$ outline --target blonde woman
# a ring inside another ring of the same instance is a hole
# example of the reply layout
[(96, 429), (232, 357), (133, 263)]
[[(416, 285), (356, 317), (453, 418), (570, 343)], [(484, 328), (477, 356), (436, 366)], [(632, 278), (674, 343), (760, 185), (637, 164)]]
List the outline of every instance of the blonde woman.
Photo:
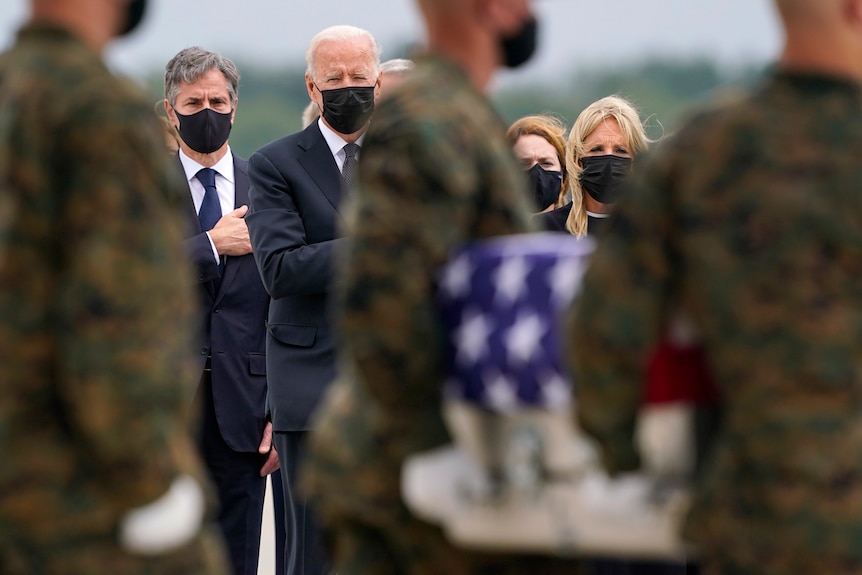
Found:
[(534, 207), (534, 213), (544, 213), (563, 205), (566, 191), (568, 190), (567, 173), (565, 166), (565, 152), (566, 144), (565, 135), (566, 127), (558, 118), (548, 115), (529, 115), (516, 120), (507, 130), (507, 140), (517, 158), (530, 178), (530, 198)]
[(571, 201), (563, 206), (540, 216), (540, 225), (548, 230), (567, 232), (579, 237), (600, 232), (606, 225), (607, 220), (619, 195), (621, 184), (630, 172), (633, 159), (640, 153), (646, 150), (650, 142), (636, 109), (631, 102), (619, 96), (608, 96), (593, 103), (583, 110), (576, 120), (569, 134), (566, 152), (566, 168), (569, 175), (568, 189), (571, 193)]

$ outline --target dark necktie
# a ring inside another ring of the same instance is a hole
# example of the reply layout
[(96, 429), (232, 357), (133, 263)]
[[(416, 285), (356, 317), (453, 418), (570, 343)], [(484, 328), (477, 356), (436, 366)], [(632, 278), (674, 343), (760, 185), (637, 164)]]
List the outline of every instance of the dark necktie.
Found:
[(345, 158), (342, 170), (342, 178), (346, 195), (350, 196), (355, 192), (357, 183), (357, 169), (358, 165), (356, 155), (359, 149), (359, 145), (355, 143), (348, 143), (343, 148), (345, 154)]
[(205, 193), (198, 215), (202, 231), (206, 232), (212, 229), (222, 216), (220, 202), (215, 184), (215, 170), (208, 168), (202, 168), (195, 176), (201, 183), (204, 187)]

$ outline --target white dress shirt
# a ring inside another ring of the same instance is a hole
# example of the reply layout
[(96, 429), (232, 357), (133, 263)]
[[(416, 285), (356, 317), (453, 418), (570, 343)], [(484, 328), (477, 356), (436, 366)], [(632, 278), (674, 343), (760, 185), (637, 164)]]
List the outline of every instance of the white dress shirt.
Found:
[[(233, 157), (229, 146), (227, 152), (212, 168), (216, 173), (215, 179), (221, 210), (223, 216), (235, 210), (235, 179)], [(180, 149), (179, 155), (189, 186), (196, 213), (199, 212), (205, 193), (204, 185), (195, 177), (198, 172), (205, 167), (189, 157)], [(206, 232), (212, 248), (215, 259), (220, 262), (220, 258), (209, 232)]]
[[(318, 123), (323, 136), (326, 141), (337, 164), (339, 171), (343, 171), (343, 165), (346, 158), (344, 147), (347, 143), (341, 136), (330, 128), (319, 117)], [(365, 134), (364, 132), (355, 142), (360, 148), (355, 157), (358, 160)]]

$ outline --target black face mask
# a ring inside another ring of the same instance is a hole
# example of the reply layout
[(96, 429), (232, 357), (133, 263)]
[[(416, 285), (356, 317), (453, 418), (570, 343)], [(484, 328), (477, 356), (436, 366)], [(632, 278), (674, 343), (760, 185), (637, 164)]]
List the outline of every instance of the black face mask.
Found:
[(207, 154), (214, 152), (221, 148), (227, 140), (232, 127), (231, 118), (231, 112), (225, 113), (218, 113), (208, 107), (193, 114), (183, 115), (174, 110), (179, 122), (178, 131), (182, 140), (193, 150), (200, 153)]
[(142, 20), (146, 9), (147, 1), (145, 0), (130, 0), (127, 6), (127, 15), (125, 25), (121, 30), (119, 35), (124, 36), (130, 33), (138, 27)]
[(618, 200), (622, 184), (630, 172), (632, 159), (614, 155), (581, 157), (580, 161), (583, 168), (579, 176), (579, 180), (583, 188), (598, 202), (605, 204), (612, 204)]
[(510, 37), (501, 40), (501, 46), (504, 58), (503, 62), (507, 68), (516, 68), (527, 62), (531, 58), (535, 51), (537, 46), (538, 30), (538, 23), (535, 18), (531, 18), (517, 33)]
[(375, 86), (368, 87), (349, 87), (327, 90), (319, 90), (323, 99), (322, 116), (336, 132), (346, 135), (353, 134), (362, 128), (370, 119), (375, 107), (374, 96)]
[(537, 211), (543, 211), (551, 205), (555, 203), (558, 198), (561, 191), (562, 175), (561, 171), (551, 171), (543, 169), (539, 164), (536, 164), (527, 171), (530, 182), (530, 189), (533, 193), (533, 197)]

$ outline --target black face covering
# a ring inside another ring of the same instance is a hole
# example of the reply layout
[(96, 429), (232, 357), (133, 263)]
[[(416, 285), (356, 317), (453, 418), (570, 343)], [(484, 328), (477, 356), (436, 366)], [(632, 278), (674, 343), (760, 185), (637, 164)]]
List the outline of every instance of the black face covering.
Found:
[(517, 33), (510, 37), (501, 40), (501, 46), (503, 53), (505, 66), (509, 68), (516, 68), (527, 62), (531, 58), (537, 47), (538, 29), (538, 23), (535, 18), (531, 18)]
[(368, 87), (349, 87), (327, 90), (319, 90), (323, 99), (323, 105), (322, 116), (337, 133), (348, 135), (357, 132), (369, 121), (375, 107), (374, 96), (375, 86)]
[(555, 203), (561, 191), (562, 175), (561, 171), (551, 171), (543, 169), (539, 164), (536, 164), (527, 171), (530, 181), (530, 188), (533, 193), (533, 197), (537, 211), (542, 211)]
[(218, 113), (208, 107), (193, 114), (183, 115), (174, 110), (179, 122), (179, 127), (178, 131), (182, 140), (192, 149), (200, 153), (207, 154), (214, 152), (221, 148), (227, 140), (232, 127), (231, 120), (231, 112), (225, 113)]
[(120, 32), (120, 36), (124, 36), (130, 33), (138, 27), (142, 20), (146, 9), (147, 1), (145, 0), (130, 0), (127, 6), (127, 12), (126, 23)]
[(632, 159), (614, 155), (581, 157), (580, 161), (583, 168), (579, 176), (579, 180), (583, 188), (598, 202), (605, 204), (612, 204), (618, 200), (622, 183), (628, 175), (632, 164)]

